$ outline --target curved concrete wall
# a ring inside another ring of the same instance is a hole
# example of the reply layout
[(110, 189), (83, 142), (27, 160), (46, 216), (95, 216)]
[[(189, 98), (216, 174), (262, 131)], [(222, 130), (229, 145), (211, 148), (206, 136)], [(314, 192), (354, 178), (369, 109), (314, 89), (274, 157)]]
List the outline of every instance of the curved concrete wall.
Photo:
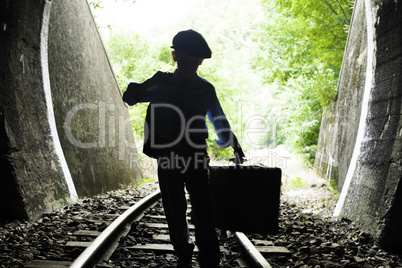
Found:
[[(128, 116), (128, 112), (121, 99), (121, 95), (89, 10), (86, 1), (33, 1), (1, 1), (0, 6), (1, 17), (0, 42), (0, 209), (0, 219), (36, 218), (46, 211), (50, 211), (77, 199), (77, 191), (79, 196), (90, 196), (100, 192), (115, 189), (140, 179), (141, 175)], [(78, 6), (81, 10), (76, 10), (74, 5)]]
[(120, 185), (126, 185), (142, 179), (129, 116), (127, 108), (122, 100), (122, 95), (114, 75), (86, 0), (53, 0), (50, 19), (49, 34), (49, 67), (55, 116), (57, 124), (57, 128), (64, 153), (66, 159), (79, 196), (92, 196), (103, 191), (115, 189)]
[[(367, 53), (365, 54), (366, 68), (362, 70), (360, 77), (364, 78), (364, 91), (362, 95), (360, 109), (353, 105), (347, 106), (350, 114), (359, 114), (360, 118), (356, 128), (351, 124), (346, 126), (339, 123), (335, 124), (334, 128), (339, 130), (332, 135), (337, 142), (341, 142), (339, 128), (347, 132), (353, 142), (347, 146), (348, 150), (340, 150), (337, 154), (338, 160), (342, 155), (348, 160), (348, 164), (337, 162), (323, 164), (326, 157), (332, 157), (329, 153), (337, 150), (341, 146), (325, 142), (325, 138), (320, 137), (319, 152), (316, 161), (316, 167), (321, 169), (322, 174), (333, 168), (338, 169), (338, 178), (342, 191), (335, 211), (335, 215), (349, 218), (355, 221), (362, 229), (372, 233), (383, 248), (400, 253), (402, 249), (399, 244), (402, 238), (402, 199), (401, 194), (402, 165), (401, 161), (402, 147), (402, 115), (402, 4), (397, 1), (385, 1), (357, 0), (355, 6), (351, 34), (359, 28), (366, 32), (367, 38), (364, 42), (352, 42), (350, 36), (345, 55), (342, 73), (338, 87), (338, 96), (335, 111), (349, 101), (342, 97), (342, 93), (357, 89), (352, 83), (343, 81), (344, 72), (354, 73), (360, 68), (360, 64), (353, 64), (346, 67), (351, 55), (364, 43)], [(334, 112), (335, 122), (345, 122), (345, 115)], [(331, 121), (324, 118), (321, 137), (329, 127)], [(356, 18), (364, 18), (365, 24), (356, 24)]]
[(327, 108), (323, 116), (320, 132), (315, 164), (316, 169), (320, 175), (334, 181), (338, 186), (338, 190), (341, 190), (349, 167), (352, 156), (358, 130), (365, 85), (367, 62), (367, 25), (365, 17), (365, 12), (364, 1), (357, 0), (355, 4), (343, 61), (338, 84), (337, 102)]
[(43, 212), (65, 204), (76, 198), (73, 185), (70, 190), (67, 182), (71, 175), (64, 169), (66, 165), (62, 152), (57, 147), (59, 143), (54, 122), (51, 117), (52, 113), (51, 100), (48, 95), (49, 83), (47, 66), (42, 64), (46, 56), (46, 41), (49, 6), (43, 2), (33, 1), (3, 1), (1, 8), (2, 28), (0, 32), (1, 65), (0, 118), (1, 148), (0, 212), (1, 218), (35, 218)]

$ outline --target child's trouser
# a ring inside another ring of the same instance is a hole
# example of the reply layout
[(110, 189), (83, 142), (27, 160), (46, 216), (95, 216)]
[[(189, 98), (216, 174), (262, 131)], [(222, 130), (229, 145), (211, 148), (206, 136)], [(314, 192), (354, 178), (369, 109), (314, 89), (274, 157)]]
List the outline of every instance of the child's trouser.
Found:
[(185, 157), (172, 153), (158, 159), (158, 176), (159, 182), (165, 214), (168, 222), (170, 238), (180, 263), (191, 262), (194, 246), (189, 235), (188, 225), (186, 215), (187, 205), (184, 188), (185, 186), (189, 194), (192, 207), (192, 220), (195, 226), (195, 233), (196, 243), (199, 249), (199, 256), (198, 260), (201, 267), (219, 267), (219, 246), (213, 220), (212, 206), (211, 203), (208, 166), (209, 158), (206, 151), (199, 151), (195, 153), (189, 154)]

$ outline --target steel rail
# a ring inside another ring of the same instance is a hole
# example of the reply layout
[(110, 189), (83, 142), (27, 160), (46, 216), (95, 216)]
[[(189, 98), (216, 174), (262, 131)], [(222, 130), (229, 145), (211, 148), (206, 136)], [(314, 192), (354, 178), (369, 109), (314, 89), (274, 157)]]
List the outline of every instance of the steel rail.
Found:
[[(100, 259), (104, 252), (109, 246), (112, 243), (121, 236), (122, 231), (126, 226), (128, 224), (137, 219), (147, 209), (161, 198), (161, 192), (158, 190), (144, 198), (127, 210), (108, 226), (75, 260), (69, 267), (72, 268), (82, 268), (93, 267), (102, 260)], [(234, 235), (239, 244), (240, 247), (248, 258), (248, 263), (251, 267), (266, 268), (272, 268), (272, 267), (250, 241), (242, 232), (235, 232)]]
[(252, 267), (265, 268), (272, 268), (272, 267), (250, 241), (242, 232), (235, 232), (234, 235), (244, 253), (246, 254), (250, 262)]
[(127, 224), (133, 221), (143, 213), (147, 209), (154, 203), (161, 198), (161, 194), (159, 190), (153, 193), (142, 199), (137, 203), (131, 207), (121, 215), (110, 225), (93, 241), (89, 247), (87, 247), (69, 267), (72, 268), (84, 268), (91, 267), (95, 266), (99, 259), (103, 252), (108, 246), (113, 241), (118, 237), (120, 232), (125, 228)]

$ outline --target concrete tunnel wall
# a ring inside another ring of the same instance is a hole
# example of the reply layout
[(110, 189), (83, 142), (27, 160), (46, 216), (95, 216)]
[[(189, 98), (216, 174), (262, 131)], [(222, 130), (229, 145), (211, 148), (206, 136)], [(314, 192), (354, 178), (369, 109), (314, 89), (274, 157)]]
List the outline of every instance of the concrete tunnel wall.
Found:
[(92, 196), (103, 191), (114, 189), (120, 185), (127, 185), (141, 179), (142, 176), (127, 107), (122, 100), (122, 94), (115, 77), (86, 0), (53, 1), (52, 4), (49, 27), (49, 65), (50, 79), (58, 133), (71, 174), (79, 196)]
[(326, 109), (324, 114), (322, 120), (317, 151), (314, 165), (319, 175), (335, 182), (338, 186), (338, 190), (341, 191), (352, 156), (358, 130), (365, 84), (367, 63), (367, 25), (365, 17), (365, 11), (364, 0), (355, 2), (349, 33), (338, 83), (337, 94), (337, 101)]
[[(23, 217), (34, 218), (47, 211), (71, 201), (74, 196), (68, 182), (70, 176), (80, 196), (91, 195), (93, 188), (100, 192), (99, 185), (115, 187), (120, 183), (124, 173), (130, 174), (133, 181), (140, 176), (140, 170), (130, 165), (136, 154), (135, 149), (126, 147), (120, 151), (118, 144), (122, 145), (119, 133), (128, 131), (122, 127), (128, 115), (121, 101), (110, 67), (85, 0), (63, 1), (26, 1), (2, 1), (1, 6), (0, 59), (0, 162), (1, 166), (0, 195), (2, 217)], [(356, 0), (355, 7), (338, 88), (338, 100), (323, 119), (316, 161), (316, 166), (324, 175), (337, 181), (342, 192), (336, 214), (356, 221), (363, 229), (373, 233), (381, 246), (398, 252), (398, 242), (401, 238), (401, 180), (402, 174), (401, 159), (402, 129), (401, 116), (402, 4), (397, 1)], [(109, 184), (102, 182), (103, 177), (116, 182)], [(125, 133), (128, 142), (134, 142), (131, 135)], [(49, 88), (54, 100), (49, 102)], [(96, 78), (98, 72), (105, 76)], [(47, 37), (50, 42), (47, 51)], [(70, 169), (64, 170), (67, 163)], [(120, 159), (124, 152), (125, 158)]]
[(337, 182), (341, 193), (334, 215), (348, 218), (354, 221), (364, 230), (373, 234), (377, 242), (382, 248), (401, 253), (402, 249), (399, 244), (402, 238), (402, 184), (402, 165), (401, 161), (402, 147), (402, 8), (401, 1), (389, 1), (357, 0), (355, 6), (338, 87), (337, 100), (333, 107), (327, 110), (322, 122), (315, 166), (321, 174)]
[(7, 1), (0, 2), (1, 25), (0, 34), (0, 174), (0, 219), (37, 218), (43, 213), (62, 206), (77, 199), (77, 192), (79, 197), (90, 196), (101, 192), (119, 188), (123, 185), (134, 183), (142, 177), (129, 120), (127, 108), (122, 101), (120, 92), (86, 1), (82, 0), (66, 1)]

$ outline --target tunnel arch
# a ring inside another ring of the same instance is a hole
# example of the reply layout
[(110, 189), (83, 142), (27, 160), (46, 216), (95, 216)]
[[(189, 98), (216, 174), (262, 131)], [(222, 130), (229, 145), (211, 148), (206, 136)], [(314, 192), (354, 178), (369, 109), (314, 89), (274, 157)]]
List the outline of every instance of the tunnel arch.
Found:
[[(2, 20), (0, 55), (1, 62), (0, 121), (0, 158), (2, 179), (0, 183), (1, 204), (13, 203), (13, 207), (2, 205), (0, 216), (11, 218), (37, 218), (43, 213), (71, 202), (72, 188), (67, 181), (69, 172), (80, 197), (87, 196), (141, 179), (140, 167), (132, 164), (138, 162), (137, 149), (124, 147), (124, 153), (115, 146), (121, 142), (135, 144), (134, 139), (125, 126), (128, 116), (127, 109), (121, 101), (121, 95), (88, 7), (86, 0), (24, 1), (2, 1), (1, 8)], [(401, 120), (402, 5), (399, 1), (381, 0), (356, 0), (353, 18), (338, 88), (338, 98), (332, 109), (328, 109), (323, 119), (315, 166), (321, 173), (336, 181), (341, 190), (348, 175), (351, 186), (345, 188), (344, 201), (339, 207), (339, 215), (353, 219), (365, 230), (374, 234), (379, 244), (387, 249), (398, 251), (397, 243), (401, 238), (401, 164), (402, 125)], [(65, 119), (72, 110), (77, 108), (72, 135), (79, 141), (86, 143), (96, 142), (95, 147), (85, 148), (73, 144), (66, 134)], [(355, 123), (361, 115), (362, 106), (367, 107), (367, 116), (363, 116), (365, 128), (362, 140), (352, 164), (356, 168), (347, 175), (352, 159), (358, 128)], [(69, 170), (63, 170), (63, 157), (57, 150), (57, 142), (49, 113), (49, 109), (54, 110), (57, 133)], [(43, 31), (49, 11), (48, 57), (44, 57)], [(46, 62), (49, 67), (49, 80), (52, 96), (53, 109), (46, 100)], [(368, 47), (367, 30), (373, 28), (374, 48)], [(363, 104), (363, 85), (370, 85), (367, 104)], [(368, 68), (367, 63), (371, 50), (373, 66)], [(367, 8), (373, 16), (371, 23), (366, 16)], [(372, 77), (367, 79), (367, 70), (372, 71)], [(109, 185), (104, 190), (101, 185)], [(105, 136), (113, 133), (118, 136)]]

